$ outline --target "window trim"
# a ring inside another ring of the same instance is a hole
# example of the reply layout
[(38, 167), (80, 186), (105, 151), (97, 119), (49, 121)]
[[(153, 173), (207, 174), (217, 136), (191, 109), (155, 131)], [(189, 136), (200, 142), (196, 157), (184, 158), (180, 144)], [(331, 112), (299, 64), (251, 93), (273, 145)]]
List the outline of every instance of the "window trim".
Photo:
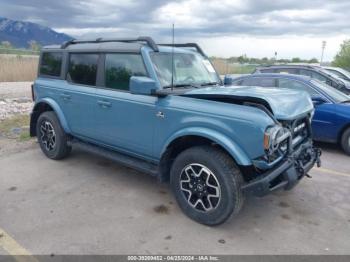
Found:
[(118, 51), (112, 52), (105, 52), (105, 51), (100, 53), (101, 57), (101, 72), (99, 73), (103, 74), (100, 76), (100, 85), (96, 86), (99, 89), (109, 90), (119, 92), (127, 93), (131, 93), (129, 87), (129, 90), (125, 90), (112, 88), (106, 86), (105, 76), (106, 72), (105, 67), (106, 69), (106, 55), (111, 54), (123, 54), (138, 55), (140, 56), (145, 69), (147, 75), (144, 77), (148, 77), (151, 78), (149, 72), (145, 63), (144, 57), (143, 57), (142, 53), (138, 52), (122, 52)]
[[(64, 78), (67, 82), (68, 83), (72, 85), (77, 85), (86, 87), (95, 88), (97, 87), (98, 79), (99, 68), (101, 57), (101, 53), (99, 52), (67, 52), (66, 61), (66, 68)], [(69, 70), (70, 60), (71, 55), (77, 55), (75, 54), (80, 54), (84, 55), (89, 54), (98, 55), (97, 63), (96, 78), (95, 85), (89, 85), (78, 83), (72, 82), (72, 81), (68, 79), (68, 74)]]
[[(48, 78), (53, 79), (63, 79), (62, 77), (63, 69), (64, 71), (65, 57), (65, 53), (64, 51), (54, 50), (50, 51), (46, 50), (42, 51), (41, 52), (38, 67), (38, 74), (37, 72), (38, 77)], [(42, 74), (40, 69), (42, 64), (43, 58), (44, 53), (60, 53), (62, 54), (61, 67), (59, 76), (48, 75), (46, 74)]]

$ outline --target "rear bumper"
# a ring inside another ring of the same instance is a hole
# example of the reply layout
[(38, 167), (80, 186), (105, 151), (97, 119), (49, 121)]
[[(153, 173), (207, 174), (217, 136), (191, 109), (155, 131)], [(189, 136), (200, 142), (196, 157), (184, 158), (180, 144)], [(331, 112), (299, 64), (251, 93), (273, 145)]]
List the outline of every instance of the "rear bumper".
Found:
[(268, 194), (279, 189), (289, 190), (295, 186), (310, 170), (315, 164), (320, 165), (320, 158), (321, 152), (319, 148), (314, 148), (311, 141), (304, 144), (302, 144), (298, 150), (285, 158), (279, 165), (261, 175), (257, 178), (242, 187), (243, 193), (258, 196), (263, 196)]

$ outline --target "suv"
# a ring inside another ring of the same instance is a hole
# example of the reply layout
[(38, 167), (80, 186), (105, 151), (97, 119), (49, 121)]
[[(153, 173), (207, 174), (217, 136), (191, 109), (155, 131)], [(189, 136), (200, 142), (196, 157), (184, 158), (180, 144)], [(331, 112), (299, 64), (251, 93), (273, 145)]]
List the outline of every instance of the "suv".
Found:
[(312, 146), (310, 123), (314, 108), (307, 93), (290, 90), (268, 90), (264, 88), (250, 88), (242, 89), (224, 88), (218, 75), (202, 50), (195, 44), (157, 45), (150, 37), (140, 37), (135, 39), (115, 39), (73, 40), (62, 45), (45, 47), (41, 52), (39, 70), (39, 75), (32, 88), (35, 104), (31, 116), (30, 130), (31, 136), (37, 136), (39, 144), (44, 154), (50, 159), (61, 159), (67, 156), (74, 145), (106, 157), (125, 165), (155, 176), (161, 181), (168, 181), (179, 205), (185, 214), (196, 221), (208, 225), (216, 225), (224, 222), (233, 214), (237, 214), (241, 208), (246, 194), (262, 196), (278, 189), (290, 190), (319, 161), (320, 151)]
[(300, 75), (308, 76), (314, 78), (331, 86), (348, 95), (350, 94), (350, 82), (346, 81), (331, 73), (319, 66), (305, 65), (272, 65), (268, 66), (263, 66), (257, 67), (253, 73), (284, 73)]

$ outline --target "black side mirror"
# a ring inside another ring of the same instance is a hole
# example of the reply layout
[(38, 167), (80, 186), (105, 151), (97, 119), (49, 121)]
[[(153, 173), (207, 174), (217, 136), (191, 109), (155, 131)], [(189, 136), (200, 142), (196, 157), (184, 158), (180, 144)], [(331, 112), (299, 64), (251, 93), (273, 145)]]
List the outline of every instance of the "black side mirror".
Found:
[(314, 105), (314, 106), (322, 104), (326, 102), (327, 102), (325, 98), (323, 96), (319, 95), (313, 95), (311, 98)]

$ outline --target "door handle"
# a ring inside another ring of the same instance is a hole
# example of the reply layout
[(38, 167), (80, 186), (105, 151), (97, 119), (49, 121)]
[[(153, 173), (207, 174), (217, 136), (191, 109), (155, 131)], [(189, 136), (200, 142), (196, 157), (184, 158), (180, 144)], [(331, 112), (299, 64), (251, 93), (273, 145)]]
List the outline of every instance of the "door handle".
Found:
[(67, 94), (64, 94), (64, 93), (60, 95), (62, 99), (66, 100), (70, 100), (71, 99), (71, 95)]
[(108, 108), (112, 106), (111, 102), (100, 100), (97, 101), (98, 105), (99, 105), (104, 108)]

